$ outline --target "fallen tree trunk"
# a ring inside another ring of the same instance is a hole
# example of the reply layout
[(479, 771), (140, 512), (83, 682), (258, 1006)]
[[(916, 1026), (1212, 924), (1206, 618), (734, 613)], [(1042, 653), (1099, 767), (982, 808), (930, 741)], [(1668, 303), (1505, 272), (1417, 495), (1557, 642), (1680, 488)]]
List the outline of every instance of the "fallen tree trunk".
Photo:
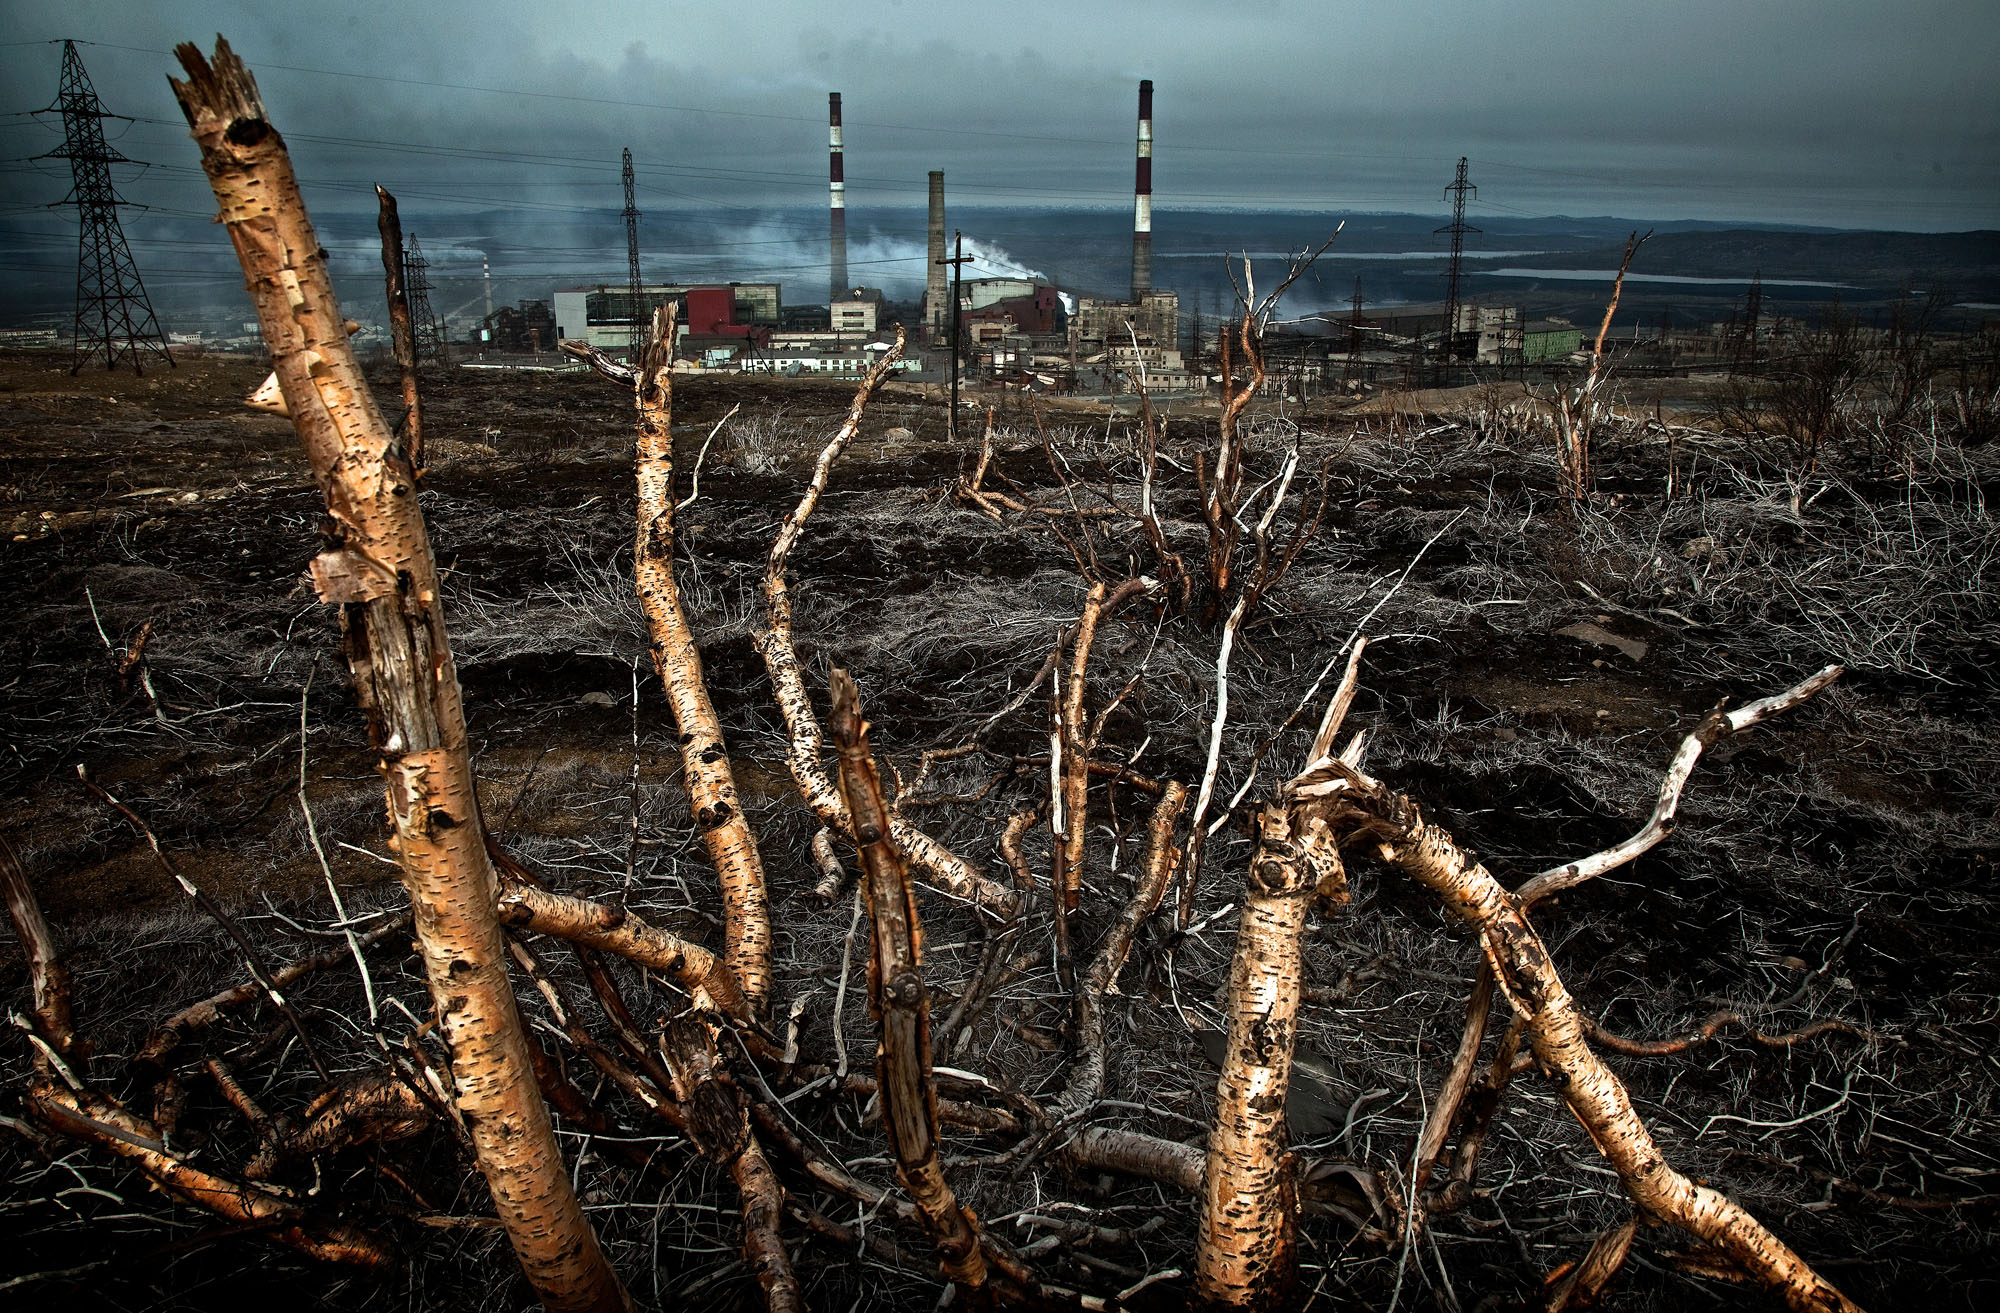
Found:
[(384, 421), (353, 355), (319, 240), (308, 219), (283, 140), (269, 122), (250, 72), (220, 40), (212, 64), (191, 44), (176, 49), (189, 80), (172, 80), (249, 285), (282, 394), (326, 502), (325, 543), (311, 568), (320, 599), (341, 607), (346, 653), (386, 784), (394, 847), (411, 902), (440, 1032), (450, 1048), (456, 1096), (497, 1213), (528, 1279), (548, 1308), (562, 1310), (622, 1310), (630, 1304), (582, 1213), (538, 1090), (508, 973), (496, 905), (499, 882), (484, 849), (459, 688), (444, 625), (436, 566), (417, 502), (416, 471)]
[[(1512, 1007), (1537, 1062), (1639, 1206), (1657, 1218), (1697, 1235), (1780, 1296), (1798, 1313), (1851, 1313), (1857, 1306), (1739, 1205), (1674, 1169), (1663, 1157), (1621, 1082), (1589, 1045), (1590, 1022), (1572, 998), (1540, 937), (1526, 916), (1524, 904), (1438, 827), (1424, 822), (1414, 802), (1351, 768), (1342, 772), (1343, 824), (1352, 835), (1369, 837), (1381, 858), (1433, 891), (1450, 911), (1476, 932), (1498, 989)], [(1747, 706), (1736, 714), (1746, 725), (1805, 699), (1837, 678), (1839, 668), (1830, 668), (1786, 694)]]

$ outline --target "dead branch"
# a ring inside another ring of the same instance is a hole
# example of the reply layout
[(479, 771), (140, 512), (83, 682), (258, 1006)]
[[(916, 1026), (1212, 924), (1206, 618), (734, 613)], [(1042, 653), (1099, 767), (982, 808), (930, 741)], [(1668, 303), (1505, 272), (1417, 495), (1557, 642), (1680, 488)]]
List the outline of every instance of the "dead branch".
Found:
[(1695, 765), (1703, 752), (1721, 739), (1794, 708), (1830, 686), (1845, 672), (1841, 666), (1829, 665), (1785, 692), (1749, 703), (1733, 712), (1713, 710), (1696, 729), (1684, 738), (1666, 770), (1654, 809), (1645, 825), (1630, 838), (1602, 852), (1539, 873), (1520, 886), (1513, 895), (1522, 909), (1627, 863), (1666, 839), (1673, 832), (1678, 804)]
[[(71, 1010), (70, 975), (27, 875), (10, 843), (0, 836), (0, 890), (27, 962), (34, 1010), (42, 1038), (60, 1055), (68, 1056), (76, 1047)], [(48, 1065), (38, 1052), (36, 1060), (39, 1067)]]
[(745, 1262), (757, 1279), (770, 1313), (802, 1313), (804, 1302), (780, 1230), (785, 1195), (752, 1130), (741, 1095), (723, 1077), (713, 1029), (705, 1019), (688, 1013), (670, 1022), (661, 1038), (660, 1050), (672, 1075), (675, 1093), (686, 1113), (689, 1138), (706, 1157), (729, 1168), (741, 1196), (743, 1219), (742, 1245)]
[(1660, 1040), (1636, 1040), (1608, 1030), (1592, 1019), (1585, 1018), (1586, 1030), (1595, 1042), (1612, 1051), (1633, 1056), (1661, 1056), (1682, 1053), (1713, 1038), (1726, 1026), (1737, 1026), (1751, 1042), (1767, 1048), (1787, 1048), (1825, 1034), (1840, 1034), (1867, 1042), (1879, 1041), (1884, 1037), (1874, 1031), (1836, 1019), (1821, 1019), (1792, 1032), (1774, 1034), (1764, 1033), (1734, 1009), (1724, 1009), (1713, 1013), (1690, 1031), (1682, 1035)]
[(622, 1310), (630, 1303), (579, 1206), (532, 1072), (495, 911), (499, 885), (484, 848), (459, 689), (442, 614), (437, 570), (416, 498), (416, 471), (384, 420), (353, 355), (318, 238), (307, 216), (283, 140), (269, 121), (251, 74), (220, 40), (212, 64), (191, 44), (176, 48), (188, 80), (172, 80), (248, 283), (288, 411), (326, 499), (325, 544), (311, 571), (321, 600), (341, 606), (348, 660), (386, 780), (399, 866), (409, 892), (441, 1033), (450, 1048), (458, 1098), (499, 1216), (531, 1285), (551, 1309)]
[[(792, 604), (785, 576), (790, 554), (828, 483), (832, 467), (858, 431), (867, 403), (901, 357), (903, 338), (900, 328), (895, 346), (864, 377), (844, 422), (821, 452), (810, 483), (776, 535), (761, 582), (767, 623), (753, 638), (789, 731), (787, 762), (802, 797), (822, 824), (851, 837), (855, 835), (845, 802), (822, 764), (824, 737), (810, 699), (793, 641)], [(946, 847), (893, 812), (887, 817), (887, 831), (901, 851), (947, 892), (1004, 919), (1016, 908), (1017, 895), (986, 877)]]
[(1629, 1219), (1600, 1235), (1583, 1258), (1557, 1280), (1544, 1307), (1547, 1313), (1563, 1313), (1595, 1307), (1621, 1268), (1630, 1249), (1637, 1230), (1637, 1219)]
[(182, 873), (165, 852), (151, 828), (131, 809), (88, 777), (80, 764), (77, 773), (82, 784), (135, 827), (145, 839), (155, 861), (170, 879), (218, 925), (236, 946), (253, 981), (290, 1026), (315, 1070), (323, 1081), (331, 1081), (331, 1075), (299, 1016), (272, 980), (259, 952), (233, 918), (203, 890)]
[(1448, 835), (1423, 821), (1413, 801), (1351, 771), (1349, 795), (1355, 802), (1353, 830), (1374, 836), (1381, 857), (1437, 894), (1447, 907), (1478, 934), (1500, 990), (1520, 1018), (1534, 1055), (1639, 1206), (1717, 1246), (1801, 1313), (1847, 1312), (1857, 1307), (1737, 1203), (1679, 1173), (1665, 1161), (1618, 1078), (1589, 1047), (1583, 1015), (1567, 991), (1543, 943), (1516, 902), (1480, 863), (1469, 860)]
[(637, 525), (634, 544), (636, 590), (649, 624), (652, 661), (673, 712), (692, 812), (718, 876), (724, 903), (724, 959), (752, 1010), (762, 1013), (771, 987), (771, 926), (764, 872), (756, 841), (741, 806), (720, 724), (707, 688), (699, 649), (685, 614), (675, 576), (671, 359), (675, 341), (673, 302), (661, 306), (641, 359), (634, 393), (637, 418)]
[(884, 1124), (896, 1160), (898, 1180), (911, 1196), (935, 1242), (942, 1267), (953, 1280), (972, 1294), (988, 1281), (977, 1218), (957, 1200), (944, 1176), (938, 1153), (936, 1084), (931, 1070), (928, 996), (922, 973), (922, 926), (901, 856), (890, 829), (855, 687), (845, 671), (835, 668), (830, 679), (833, 703), (832, 728), (840, 752), (840, 790), (852, 819), (873, 933), (869, 978), (871, 1009), (879, 1032), (878, 1061)]
[(1622, 294), (1623, 283), (1636, 249), (1653, 234), (1649, 231), (1642, 236), (1634, 231), (1628, 240), (1600, 328), (1593, 345), (1589, 367), (1584, 382), (1574, 390), (1555, 388), (1553, 410), (1557, 423), (1559, 473), (1562, 486), (1572, 505), (1580, 508), (1588, 503), (1593, 482), (1592, 449), (1599, 418), (1598, 394), (1605, 379), (1602, 369), (1604, 343)]
[(1180, 849), (1172, 842), (1176, 826), (1189, 794), (1185, 785), (1177, 781), (1169, 781), (1149, 820), (1148, 843), (1140, 879), (1117, 922), (1106, 936), (1086, 977), (1087, 987), (1104, 994), (1119, 993), (1117, 981), (1140, 927), (1157, 910), (1174, 876)]
[(398, 428), (403, 435), (409, 463), (420, 479), (424, 469), (425, 448), (414, 333), (404, 273), (403, 237), (397, 201), (393, 195), (379, 185), (375, 188), (378, 199), (378, 227), (382, 240), (382, 259), (385, 276), (385, 299), (390, 320), (392, 348), (399, 370), (406, 416)]
[(672, 978), (689, 993), (697, 1006), (713, 1009), (745, 1024), (752, 1020), (747, 1003), (738, 992), (733, 977), (713, 953), (649, 924), (633, 912), (530, 886), (514, 884), (497, 902), (500, 919), (506, 924), (569, 941), (626, 958)]
[(310, 1216), (289, 1198), (263, 1187), (235, 1182), (184, 1162), (167, 1150), (155, 1128), (106, 1098), (42, 1082), (28, 1092), (25, 1105), (30, 1116), (51, 1131), (95, 1145), (134, 1163), (167, 1193), (228, 1220), (266, 1231), (273, 1240), (314, 1258), (387, 1273), (396, 1260), (382, 1239), (346, 1222)]
[[(265, 984), (250, 979), (183, 1008), (154, 1026), (134, 1060), (143, 1067), (163, 1067), (170, 1052), (192, 1031), (204, 1029), (219, 1020), (226, 1010), (254, 1002), (267, 997)], [(280, 966), (269, 973), (269, 984), (281, 990), (310, 974), (349, 959), (349, 947), (343, 944)], [(406, 911), (392, 915), (378, 925), (357, 936), (356, 943), (365, 949), (388, 937), (408, 931), (413, 915)]]

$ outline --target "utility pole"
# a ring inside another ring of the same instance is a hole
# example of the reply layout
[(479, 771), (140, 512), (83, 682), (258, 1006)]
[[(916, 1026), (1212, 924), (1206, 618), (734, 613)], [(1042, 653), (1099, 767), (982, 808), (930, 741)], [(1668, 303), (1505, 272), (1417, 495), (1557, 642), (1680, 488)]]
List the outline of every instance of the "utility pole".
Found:
[(1344, 380), (1350, 380), (1355, 376), (1362, 337), (1361, 312), (1364, 304), (1361, 278), (1357, 275), (1350, 304), (1348, 356), (1343, 375)]
[(625, 221), (628, 249), (628, 301), (630, 318), (630, 348), (635, 361), (646, 343), (650, 318), (642, 308), (642, 284), (639, 257), (635, 179), (632, 154), (629, 148), (624, 148), (622, 162), (624, 204), (623, 217)]
[(80, 218), (72, 374), (102, 354), (106, 370), (116, 369), (122, 358), (130, 360), (136, 374), (143, 374), (143, 353), (154, 352), (175, 365), (147, 296), (116, 212), (121, 203), (110, 175), (111, 164), (132, 162), (106, 143), (102, 120), (127, 117), (106, 113), (71, 41), (65, 41), (58, 100), (48, 110), (62, 113), (65, 135), (64, 145), (38, 158), (68, 158), (74, 183), (69, 197), (56, 204), (76, 206)]
[(936, 262), (951, 267), (952, 280), (951, 295), (951, 308), (950, 407), (947, 432), (948, 440), (955, 442), (957, 435), (961, 338), (962, 266), (972, 257), (964, 257), (962, 247), (962, 232), (954, 230), (954, 255)]
[(1454, 182), (1445, 189), (1445, 194), (1454, 198), (1452, 223), (1434, 232), (1450, 234), (1451, 245), (1447, 279), (1444, 334), (1442, 340), (1440, 382), (1447, 373), (1456, 354), (1463, 244), (1465, 234), (1482, 231), (1466, 224), (1464, 218), (1466, 193), (1470, 192), (1475, 195), (1477, 190), (1467, 179), (1468, 158), (1462, 156), (1458, 162)]

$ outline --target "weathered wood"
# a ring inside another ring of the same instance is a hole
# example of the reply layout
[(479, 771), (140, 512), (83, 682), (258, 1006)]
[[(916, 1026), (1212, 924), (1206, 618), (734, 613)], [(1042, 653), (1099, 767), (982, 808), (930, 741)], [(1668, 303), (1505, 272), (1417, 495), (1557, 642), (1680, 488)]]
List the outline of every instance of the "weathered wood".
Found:
[(698, 1007), (711, 1008), (741, 1023), (750, 1022), (750, 1011), (725, 966), (711, 951), (649, 924), (635, 912), (526, 885), (513, 885), (500, 897), (496, 908), (503, 923), (614, 954), (670, 977), (686, 990)]
[(497, 912), (498, 880), (485, 852), (458, 684), (444, 625), (437, 570), (417, 501), (416, 471), (377, 407), (352, 351), (319, 241), (305, 210), (283, 140), (268, 118), (250, 72), (220, 40), (212, 63), (192, 44), (176, 49), (188, 79), (170, 80), (196, 140), (227, 231), (243, 268), (283, 396), (327, 506), (323, 547), (311, 568), (321, 600), (341, 607), (346, 653), (387, 788), (393, 847), (411, 903), (441, 1036), (450, 1048), (456, 1097), (502, 1225), (532, 1287), (551, 1310), (622, 1310), (630, 1305), (577, 1201), (537, 1085), (510, 982)]
[(637, 420), (637, 524), (634, 541), (636, 590), (649, 625), (651, 656), (674, 717), (692, 811), (720, 883), (724, 908), (724, 960), (753, 1010), (763, 1011), (771, 988), (771, 924), (765, 875), (755, 837), (743, 812), (721, 727), (708, 691), (699, 649), (685, 614), (675, 578), (671, 358), (675, 339), (673, 304), (662, 305), (639, 364), (635, 388)]
[(1586, 1020), (1568, 991), (1541, 939), (1512, 895), (1479, 863), (1470, 859), (1439, 827), (1425, 823), (1412, 801), (1379, 786), (1368, 794), (1357, 794), (1384, 859), (1436, 893), (1447, 908), (1477, 933), (1500, 990), (1519, 1017), (1536, 1059), (1640, 1208), (1715, 1245), (1800, 1313), (1848, 1313), (1857, 1306), (1737, 1203), (1675, 1170), (1657, 1147), (1621, 1081), (1589, 1046)]
[[(43, 1037), (59, 1055), (67, 1055), (74, 1046), (70, 976), (28, 877), (11, 845), (0, 837), (0, 889), (27, 962), (34, 1012)], [(45, 1059), (37, 1052), (37, 1065), (45, 1065)]]
[(378, 227), (382, 240), (382, 259), (385, 275), (385, 298), (391, 326), (392, 351), (398, 367), (406, 414), (400, 426), (409, 463), (420, 477), (424, 469), (425, 448), (415, 339), (406, 284), (403, 236), (396, 197), (379, 185), (375, 188), (378, 199)]
[[(901, 357), (904, 338), (900, 327), (894, 347), (864, 376), (845, 420), (817, 458), (811, 481), (775, 537), (760, 587), (765, 603), (765, 626), (753, 637), (788, 729), (787, 762), (801, 796), (822, 824), (852, 838), (855, 833), (847, 806), (823, 764), (824, 736), (810, 698), (793, 642), (792, 600), (785, 577), (791, 553), (827, 485), (832, 467), (857, 433), (868, 402)], [(886, 830), (901, 851), (943, 890), (1003, 919), (1013, 914), (1018, 895), (978, 872), (965, 860), (897, 813), (889, 814)]]
[(923, 974), (921, 923), (903, 858), (892, 835), (855, 687), (845, 670), (835, 669), (830, 678), (833, 699), (832, 730), (839, 749), (840, 787), (853, 824), (873, 934), (869, 976), (871, 1011), (878, 1028), (878, 1069), (883, 1122), (896, 1162), (897, 1178), (912, 1198), (935, 1242), (941, 1266), (956, 1283), (975, 1293), (987, 1283), (978, 1219), (958, 1201), (945, 1177), (939, 1155), (937, 1092), (931, 1064), (928, 993)]

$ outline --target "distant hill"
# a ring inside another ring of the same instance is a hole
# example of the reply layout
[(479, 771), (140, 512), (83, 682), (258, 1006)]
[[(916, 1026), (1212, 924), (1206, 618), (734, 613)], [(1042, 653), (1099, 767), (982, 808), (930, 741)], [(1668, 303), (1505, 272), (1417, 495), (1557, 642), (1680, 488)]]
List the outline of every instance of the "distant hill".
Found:
[[(1657, 233), (1641, 249), (1631, 266), (1634, 272), (1688, 277), (1790, 279), (1839, 281), (1877, 295), (1890, 295), (1904, 287), (1944, 286), (1956, 300), (1992, 301), (2000, 298), (2000, 231), (1986, 230), (1959, 233), (1813, 232), (1732, 229)], [(1622, 254), (1622, 244), (1507, 259), (1508, 265), (1530, 268), (1616, 268)]]

